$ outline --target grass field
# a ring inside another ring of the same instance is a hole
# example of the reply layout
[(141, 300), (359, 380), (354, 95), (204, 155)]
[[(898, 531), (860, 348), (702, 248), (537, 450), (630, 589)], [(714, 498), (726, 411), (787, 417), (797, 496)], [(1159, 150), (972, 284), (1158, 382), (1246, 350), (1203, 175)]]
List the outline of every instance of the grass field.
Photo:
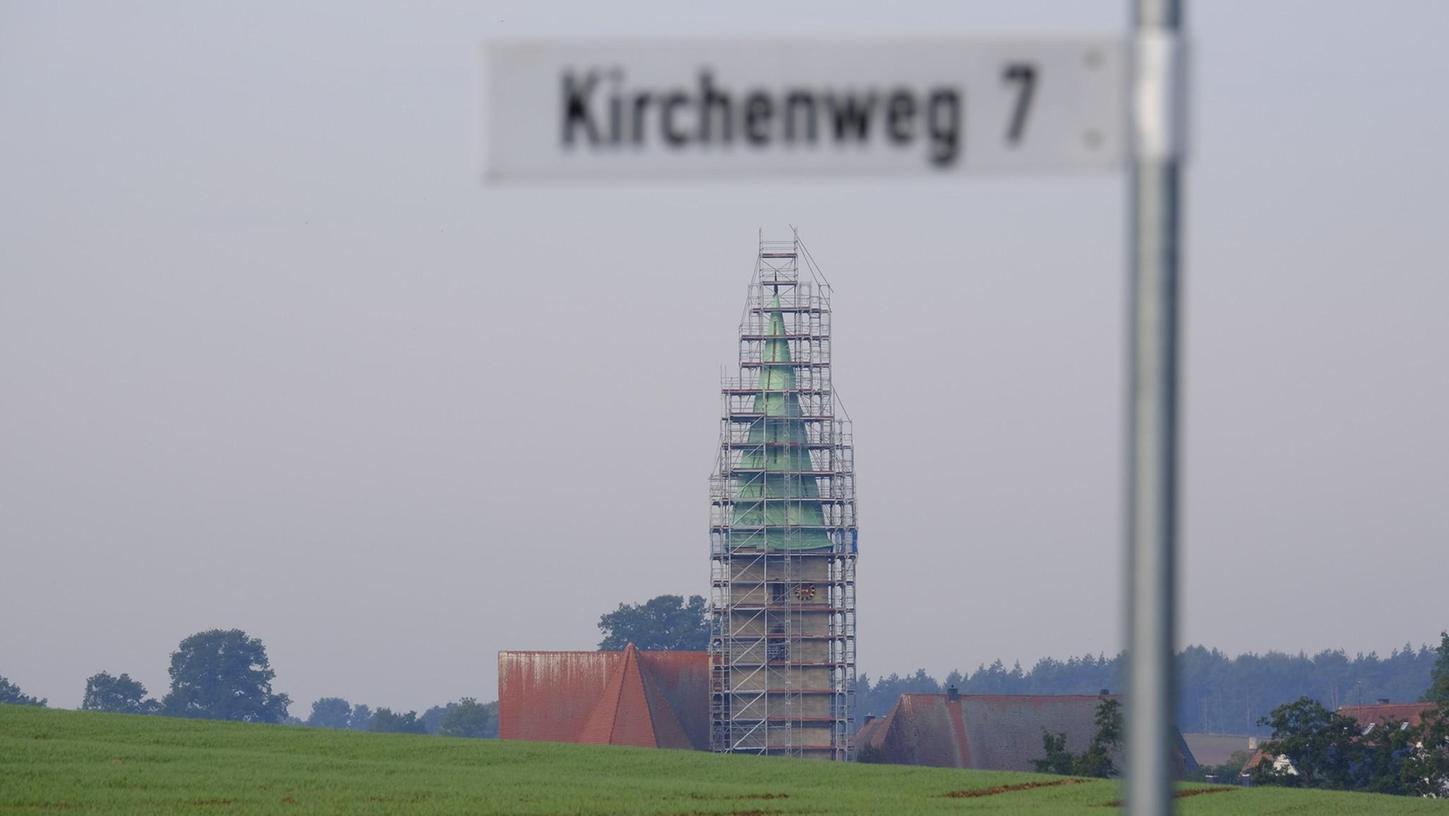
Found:
[[(1115, 783), (1036, 775), (716, 756), (704, 753), (358, 733), (0, 706), (0, 813), (233, 814), (357, 813), (520, 814), (791, 814), (1108, 813), (1118, 793)], [(1187, 786), (1180, 806), (1183, 814), (1449, 814), (1449, 803), (1356, 794)]]

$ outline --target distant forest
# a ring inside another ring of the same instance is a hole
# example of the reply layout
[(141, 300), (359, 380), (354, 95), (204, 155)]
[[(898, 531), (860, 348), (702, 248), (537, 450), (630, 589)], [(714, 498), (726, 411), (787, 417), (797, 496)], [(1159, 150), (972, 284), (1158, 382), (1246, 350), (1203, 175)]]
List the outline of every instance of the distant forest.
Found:
[[(1342, 651), (1324, 651), (1312, 656), (1274, 652), (1231, 657), (1218, 650), (1193, 645), (1179, 653), (1177, 660), (1180, 686), (1179, 727), (1184, 732), (1268, 735), (1272, 730), (1257, 723), (1275, 707), (1307, 695), (1331, 709), (1350, 704), (1373, 703), (1384, 697), (1393, 702), (1419, 701), (1428, 687), (1436, 653), (1425, 645), (1417, 649), (1408, 644), (1382, 659), (1374, 653), (1349, 657)], [(884, 716), (903, 692), (940, 692), (953, 683), (963, 694), (1095, 694), (1106, 688), (1115, 694), (1122, 691), (1125, 660), (1121, 654), (1114, 657), (1088, 656), (1062, 661), (1045, 657), (1028, 671), (1017, 664), (1008, 669), (999, 661), (964, 674), (954, 670), (941, 682), (920, 670), (906, 677), (895, 674), (875, 679), (862, 674), (859, 683), (857, 727), (866, 715)]]

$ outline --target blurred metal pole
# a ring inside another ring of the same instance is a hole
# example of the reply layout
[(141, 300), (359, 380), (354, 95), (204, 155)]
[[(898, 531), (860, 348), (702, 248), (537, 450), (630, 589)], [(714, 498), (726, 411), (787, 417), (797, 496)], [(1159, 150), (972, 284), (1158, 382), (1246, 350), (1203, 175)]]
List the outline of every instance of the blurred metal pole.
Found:
[(1129, 174), (1130, 228), (1130, 342), (1127, 521), (1128, 577), (1128, 648), (1125, 811), (1136, 816), (1156, 816), (1173, 812), (1173, 746), (1175, 734), (1176, 513), (1178, 418), (1179, 264), (1182, 120), (1181, 0), (1134, 0), (1133, 154)]

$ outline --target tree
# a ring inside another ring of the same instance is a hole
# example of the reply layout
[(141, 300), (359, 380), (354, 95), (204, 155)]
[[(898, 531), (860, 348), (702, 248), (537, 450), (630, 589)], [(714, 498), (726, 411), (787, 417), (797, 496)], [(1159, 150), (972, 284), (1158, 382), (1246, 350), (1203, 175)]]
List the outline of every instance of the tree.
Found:
[(312, 727), (346, 729), (350, 727), (351, 721), (352, 706), (347, 700), (337, 697), (325, 697), (317, 700), (313, 703), (311, 712), (305, 724)]
[(1403, 795), (1409, 792), (1403, 773), (1404, 763), (1420, 739), (1420, 729), (1409, 727), (1407, 723), (1390, 720), (1364, 729), (1357, 743), (1350, 774), (1349, 788), (1353, 790), (1384, 794)]
[(706, 619), (706, 600), (700, 595), (691, 596), (687, 601), (680, 595), (660, 595), (642, 604), (620, 605), (616, 611), (602, 615), (598, 625), (604, 636), (599, 645), (600, 650), (620, 650), (632, 642), (638, 649), (653, 650), (704, 650), (708, 645), (709, 631)]
[(286, 694), (274, 693), (270, 685), (275, 673), (271, 670), (263, 643), (260, 639), (248, 637), (241, 629), (223, 630), (216, 629), (195, 634), (183, 640), (172, 655), (170, 664), (171, 690), (163, 700), (163, 712), (174, 716), (252, 722), (276, 723), (285, 720), (290, 699)]
[(1449, 798), (1449, 632), (1441, 632), (1441, 642), (1436, 651), (1437, 657), (1431, 673), (1431, 683), (1423, 697), (1424, 701), (1436, 703), (1435, 707), (1424, 715), (1417, 735), (1418, 747), (1405, 758), (1401, 774), (1407, 791), (1420, 796), (1443, 798)]
[(1052, 733), (1043, 729), (1042, 736), (1044, 755), (1041, 759), (1034, 760), (1035, 770), (1042, 773), (1049, 773), (1063, 775), (1071, 775), (1075, 764), (1076, 756), (1066, 749), (1066, 737), (1064, 733)]
[(1418, 747), (1406, 755), (1401, 772), (1401, 776), (1407, 793), (1426, 797), (1449, 798), (1449, 703), (1441, 702), (1436, 708), (1426, 713), (1417, 734)]
[(154, 714), (160, 710), (160, 702), (147, 698), (147, 690), (144, 685), (124, 673), (117, 677), (103, 671), (87, 679), (81, 710), (139, 714)]
[(1118, 772), (1112, 757), (1119, 752), (1122, 737), (1123, 723), (1120, 702), (1114, 698), (1103, 696), (1099, 702), (1094, 717), (1096, 731), (1087, 749), (1081, 754), (1074, 754), (1066, 749), (1066, 738), (1064, 733), (1051, 733), (1043, 730), (1044, 758), (1033, 761), (1038, 772), (1068, 775), (1107, 778), (1116, 776)]
[(1449, 705), (1449, 631), (1441, 632), (1441, 642), (1436, 651), (1437, 658), (1431, 672), (1431, 684), (1423, 696), (1424, 701), (1438, 703), (1441, 709)]
[(1076, 775), (1107, 778), (1119, 775), (1112, 758), (1120, 750), (1123, 728), (1123, 717), (1120, 703), (1117, 699), (1104, 696), (1099, 702), (1094, 719), (1097, 730), (1086, 752), (1080, 757), (1074, 770)]
[(416, 711), (409, 711), (404, 714), (398, 714), (385, 707), (376, 710), (372, 717), (368, 731), (376, 732), (399, 733), (410, 733), (421, 734), (426, 733), (424, 723), (418, 716)]
[(358, 704), (353, 707), (349, 721), (348, 727), (352, 730), (363, 731), (367, 731), (371, 730), (371, 724), (374, 715), (370, 707), (364, 704)]
[(7, 704), (44, 707), (48, 704), (46, 699), (25, 695), (18, 686), (11, 682), (6, 678), (0, 675), (0, 703)]
[(1356, 720), (1329, 710), (1312, 698), (1302, 697), (1296, 701), (1276, 707), (1259, 722), (1272, 727), (1272, 738), (1263, 744), (1262, 749), (1269, 756), (1283, 755), (1287, 757), (1296, 773), (1274, 770), (1272, 762), (1264, 762), (1255, 769), (1255, 782), (1273, 783), (1295, 786), (1342, 789), (1352, 789), (1354, 767), (1361, 762), (1362, 744), (1356, 739), (1362, 730)]
[(440, 706), (433, 706), (425, 710), (418, 718), (424, 723), (425, 732), (434, 735), (439, 734), (442, 722), (446, 715), (458, 705), (454, 702), (450, 702)]
[(438, 733), (444, 736), (475, 738), (485, 738), (496, 737), (498, 732), (497, 702), (481, 704), (474, 698), (464, 697), (456, 704), (449, 707), (441, 722)]

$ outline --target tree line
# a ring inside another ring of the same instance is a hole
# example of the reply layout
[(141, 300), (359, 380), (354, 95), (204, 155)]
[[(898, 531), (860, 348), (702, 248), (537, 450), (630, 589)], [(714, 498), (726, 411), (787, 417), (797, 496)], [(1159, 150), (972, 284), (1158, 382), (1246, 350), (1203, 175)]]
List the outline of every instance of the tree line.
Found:
[[(1349, 657), (1343, 650), (1325, 650), (1314, 655), (1274, 652), (1229, 656), (1220, 650), (1191, 645), (1177, 655), (1179, 690), (1178, 723), (1183, 732), (1229, 733), (1266, 736), (1272, 728), (1261, 720), (1277, 706), (1308, 696), (1330, 707), (1374, 702), (1385, 697), (1397, 702), (1415, 701), (1429, 683), (1437, 653), (1426, 645), (1416, 648), (1406, 644), (1383, 659), (1373, 652)], [(894, 674), (874, 679), (862, 673), (856, 690), (859, 714), (882, 716), (907, 692), (940, 692), (953, 684), (964, 694), (1095, 694), (1104, 689), (1122, 690), (1125, 671), (1125, 654), (1110, 657), (1089, 655), (1065, 659), (1043, 658), (1027, 671), (1018, 662), (1009, 669), (999, 660), (970, 672), (951, 671), (941, 682), (921, 669), (907, 675)]]
[[(275, 673), (271, 668), (263, 642), (238, 629), (226, 630), (215, 629), (197, 633), (182, 640), (169, 661), (170, 690), (160, 699), (152, 698), (143, 684), (123, 672), (118, 676), (102, 670), (87, 679), (81, 710), (250, 722), (289, 724), (379, 732), (421, 733), (480, 738), (497, 737), (497, 702), (481, 703), (470, 697), (427, 709), (421, 714), (352, 704), (339, 697), (325, 697), (314, 702), (310, 716), (304, 721), (289, 715), (290, 697), (271, 688)], [(19, 687), (0, 675), (0, 703), (45, 706), (48, 700), (24, 694)]]
[(366, 704), (353, 705), (341, 697), (324, 697), (314, 702), (309, 717), (301, 723), (305, 726), (375, 732), (428, 734), (445, 736), (479, 738), (496, 738), (498, 734), (498, 702), (480, 703), (474, 698), (464, 697), (458, 701), (432, 707), (419, 714), (415, 711), (396, 712), (388, 708), (372, 709)]

